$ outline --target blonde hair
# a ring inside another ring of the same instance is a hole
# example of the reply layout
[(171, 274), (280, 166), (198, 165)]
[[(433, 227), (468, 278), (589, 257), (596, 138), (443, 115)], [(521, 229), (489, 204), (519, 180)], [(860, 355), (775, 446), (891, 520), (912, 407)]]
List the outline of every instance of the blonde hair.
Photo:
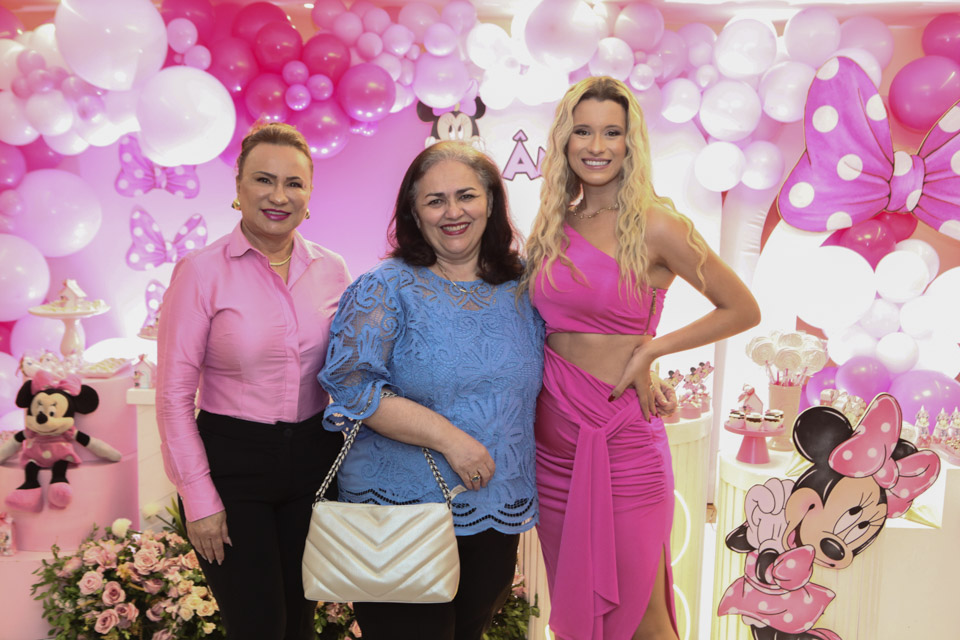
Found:
[(643, 115), (636, 99), (624, 82), (605, 76), (586, 78), (570, 88), (557, 106), (555, 118), (549, 133), (547, 150), (542, 167), (543, 183), (541, 190), (539, 210), (526, 244), (527, 265), (519, 290), (526, 291), (536, 279), (542, 269), (546, 269), (547, 279), (553, 284), (552, 267), (557, 260), (577, 272), (563, 250), (569, 240), (562, 227), (569, 205), (581, 195), (581, 184), (576, 174), (570, 169), (566, 154), (568, 142), (573, 130), (573, 111), (583, 100), (613, 101), (623, 106), (626, 113), (626, 129), (625, 138), (627, 150), (622, 169), (617, 199), (619, 206), (616, 231), (618, 246), (616, 254), (621, 288), (633, 282), (638, 289), (645, 285), (649, 259), (645, 240), (647, 212), (651, 207), (658, 207), (682, 221), (687, 229), (687, 242), (699, 256), (696, 273), (702, 288), (704, 283), (703, 267), (708, 255), (707, 246), (687, 217), (678, 212), (670, 199), (656, 194), (651, 181), (651, 158), (648, 136)]

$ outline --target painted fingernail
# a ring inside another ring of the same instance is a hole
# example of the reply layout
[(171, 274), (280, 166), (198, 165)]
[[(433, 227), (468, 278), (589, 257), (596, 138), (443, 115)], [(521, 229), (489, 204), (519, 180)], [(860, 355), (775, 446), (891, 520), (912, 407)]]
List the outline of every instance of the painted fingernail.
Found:
[(611, 402), (615, 399), (613, 394), (611, 394), (608, 398), (608, 402)]

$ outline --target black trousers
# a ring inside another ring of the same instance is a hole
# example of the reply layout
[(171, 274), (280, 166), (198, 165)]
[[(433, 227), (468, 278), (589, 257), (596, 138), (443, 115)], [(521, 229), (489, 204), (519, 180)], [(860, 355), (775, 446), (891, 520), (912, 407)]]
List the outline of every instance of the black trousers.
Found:
[(353, 603), (364, 640), (480, 640), (484, 632), (489, 629), (494, 614), (503, 606), (510, 592), (515, 572), (519, 534), (506, 534), (490, 529), (474, 535), (457, 537), (461, 569), (458, 592), (452, 602), (435, 604)]
[[(229, 640), (307, 640), (315, 638), (313, 623), (315, 604), (303, 598), (301, 562), (314, 496), (343, 443), (342, 434), (323, 430), (321, 414), (301, 423), (279, 423), (272, 425), (246, 421), (200, 411), (197, 422), (209, 462), (212, 479), (224, 504), (231, 546), (226, 546), (224, 562), (220, 565), (199, 562), (220, 609)], [(336, 487), (332, 486), (327, 496), (336, 499)]]

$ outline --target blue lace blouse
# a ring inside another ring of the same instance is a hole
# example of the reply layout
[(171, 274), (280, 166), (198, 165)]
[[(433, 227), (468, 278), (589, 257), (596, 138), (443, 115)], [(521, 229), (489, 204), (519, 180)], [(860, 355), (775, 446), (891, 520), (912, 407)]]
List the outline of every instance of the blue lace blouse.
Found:
[[(356, 280), (346, 289), (333, 322), (326, 363), (318, 378), (333, 400), (325, 413), (325, 428), (338, 431), (376, 412), (383, 387), (439, 413), (487, 447), (496, 465), (496, 472), (484, 490), (462, 492), (452, 500), (456, 534), (469, 535), (491, 528), (511, 534), (531, 528), (537, 523), (538, 503), (535, 481), (534, 410), (542, 379), (544, 332), (542, 321), (525, 295), (518, 301), (515, 296), (516, 281), (493, 286), (482, 281), (458, 283), (469, 292), (465, 293), (427, 269), (390, 258)], [(342, 501), (384, 504), (404, 504), (444, 500), (420, 448), (381, 436), (369, 428), (362, 428), (337, 477)], [(442, 455), (434, 455), (438, 468), (451, 488), (462, 482)]]

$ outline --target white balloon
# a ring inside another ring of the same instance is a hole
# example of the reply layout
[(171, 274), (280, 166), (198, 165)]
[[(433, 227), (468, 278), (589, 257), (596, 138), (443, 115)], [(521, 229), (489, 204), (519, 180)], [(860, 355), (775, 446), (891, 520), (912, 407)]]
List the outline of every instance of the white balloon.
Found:
[(141, 127), (140, 135), (145, 152), (148, 148), (161, 157), (149, 157), (168, 166), (187, 164), (202, 164), (217, 157), (226, 147), (233, 135), (236, 122), (236, 111), (229, 93), (217, 79), (205, 71), (185, 66), (172, 66), (164, 69), (152, 77), (143, 87), (137, 106), (137, 118)]
[(11, 87), (12, 80), (21, 74), (17, 65), (17, 58), (19, 54), (26, 47), (12, 39), (0, 39), (0, 90), (9, 91)]
[(921, 369), (938, 371), (954, 379), (960, 372), (960, 347), (956, 342), (938, 339), (934, 337), (917, 341), (919, 349), (919, 356), (916, 368)]
[(47, 68), (58, 67), (62, 67), (67, 68), (67, 64), (60, 53), (56, 38), (56, 29), (54, 23), (45, 23), (34, 29), (30, 47), (40, 53), (46, 62)]
[(914, 338), (904, 333), (896, 332), (882, 337), (876, 345), (876, 356), (891, 374), (895, 375), (912, 369), (919, 359), (919, 348)]
[(80, 136), (75, 130), (71, 129), (64, 133), (56, 136), (43, 136), (45, 143), (53, 150), (63, 155), (68, 156), (78, 155), (90, 147), (90, 143)]
[(706, 145), (698, 154), (694, 163), (694, 173), (697, 179), (703, 187), (711, 191), (718, 192), (729, 190), (739, 183), (743, 175), (745, 164), (745, 158), (742, 150), (731, 142), (718, 141)]
[(24, 101), (14, 96), (12, 92), (4, 91), (0, 93), (0, 141), (15, 146), (26, 145), (37, 139), (40, 135), (36, 128), (31, 124), (26, 115)]
[(793, 15), (786, 23), (783, 37), (786, 49), (791, 58), (817, 68), (829, 59), (839, 47), (841, 36), (840, 24), (828, 9), (819, 7), (808, 7)]
[(932, 296), (924, 295), (915, 298), (904, 303), (899, 312), (901, 331), (917, 339), (927, 338), (931, 336), (936, 325), (935, 315), (938, 311), (938, 306)]
[(531, 106), (559, 100), (569, 87), (568, 78), (568, 73), (559, 68), (538, 64), (534, 64), (529, 67), (527, 71), (522, 77), (520, 83), (515, 89), (517, 97), (523, 103)]
[(898, 306), (882, 298), (877, 298), (858, 323), (866, 332), (875, 338), (879, 339), (888, 334), (898, 331), (900, 324), (900, 310)]
[(960, 342), (960, 322), (956, 321), (957, 311), (957, 298), (944, 295), (942, 289), (936, 289), (932, 294), (929, 290), (922, 298), (930, 299), (930, 312), (928, 321), (931, 325), (932, 337), (937, 339), (955, 343)]
[(110, 90), (127, 90), (145, 81), (161, 69), (167, 54), (167, 40), (166, 27), (158, 11), (149, 0), (61, 0), (55, 14), (54, 21), (60, 53), (74, 73), (93, 85)]
[(697, 113), (700, 107), (701, 97), (700, 90), (694, 82), (685, 78), (675, 78), (662, 87), (662, 100), (661, 113), (666, 120), (675, 123), (682, 123), (691, 120)]
[(794, 61), (785, 61), (771, 67), (763, 76), (760, 82), (758, 90), (764, 112), (770, 117), (779, 122), (796, 122), (802, 120), (807, 93), (816, 73), (812, 67), (803, 63)]
[(741, 79), (762, 74), (774, 62), (777, 48), (775, 33), (760, 21), (747, 18), (728, 23), (720, 33), (714, 45), (714, 62), (721, 73), (729, 78)]
[(516, 95), (516, 88), (520, 85), (521, 77), (519, 72), (500, 67), (496, 67), (487, 70), (484, 74), (479, 87), (479, 94), (487, 109), (499, 110), (508, 107), (513, 101)]
[(782, 154), (778, 146), (765, 140), (755, 140), (744, 149), (745, 167), (742, 179), (742, 183), (751, 189), (762, 190), (770, 188), (780, 183), (783, 177), (784, 163)]
[(26, 100), (24, 111), (28, 120), (42, 135), (55, 136), (63, 134), (70, 130), (74, 122), (74, 114), (71, 105), (60, 91), (53, 90), (43, 93), (35, 93)]
[(502, 27), (489, 23), (478, 23), (468, 34), (466, 42), (467, 55), (474, 64), (483, 69), (490, 69), (497, 65), (503, 58), (511, 53), (511, 46), (510, 37)]
[(711, 64), (706, 64), (698, 67), (694, 72), (693, 79), (698, 86), (702, 89), (706, 89), (714, 85), (719, 79), (719, 72), (716, 67)]
[(920, 295), (930, 280), (929, 271), (926, 264), (922, 258), (916, 254), (906, 250), (895, 250), (882, 258), (876, 268), (876, 290), (883, 298), (896, 303), (903, 303)]
[(650, 128), (655, 120), (659, 119), (662, 105), (662, 93), (659, 85), (653, 84), (647, 89), (643, 91), (632, 89), (634, 94), (637, 99), (645, 118), (648, 128)]
[(707, 133), (720, 140), (735, 142), (744, 139), (752, 133), (759, 123), (762, 113), (761, 102), (756, 92), (746, 83), (735, 80), (721, 80), (703, 92), (700, 109), (700, 121)]
[(807, 323), (819, 328), (850, 326), (859, 321), (875, 301), (876, 289), (873, 270), (865, 258), (847, 248), (836, 246), (820, 246), (810, 252), (804, 264), (797, 264), (795, 268), (803, 271), (796, 296), (798, 316)]
[(927, 266), (929, 271), (931, 280), (936, 277), (939, 272), (940, 266), (940, 258), (935, 248), (927, 242), (917, 239), (908, 239), (898, 242), (895, 246), (895, 250), (904, 250), (916, 254), (922, 258)]
[(842, 56), (850, 59), (857, 63), (869, 77), (873, 83), (875, 87), (879, 88), (882, 80), (882, 68), (873, 55), (864, 49), (856, 48), (846, 48), (837, 50), (834, 57)]
[(873, 357), (876, 351), (877, 340), (857, 326), (853, 326), (831, 334), (827, 341), (827, 350), (830, 357), (838, 366), (843, 364), (853, 357), (863, 355)]
[(621, 39), (613, 37), (607, 37), (600, 40), (596, 52), (590, 60), (588, 64), (591, 74), (595, 76), (610, 76), (622, 81), (627, 79), (634, 66), (634, 55), (629, 45)]
[(960, 267), (955, 267), (942, 273), (933, 280), (927, 289), (926, 295), (941, 296), (952, 298), (955, 300), (960, 299)]

